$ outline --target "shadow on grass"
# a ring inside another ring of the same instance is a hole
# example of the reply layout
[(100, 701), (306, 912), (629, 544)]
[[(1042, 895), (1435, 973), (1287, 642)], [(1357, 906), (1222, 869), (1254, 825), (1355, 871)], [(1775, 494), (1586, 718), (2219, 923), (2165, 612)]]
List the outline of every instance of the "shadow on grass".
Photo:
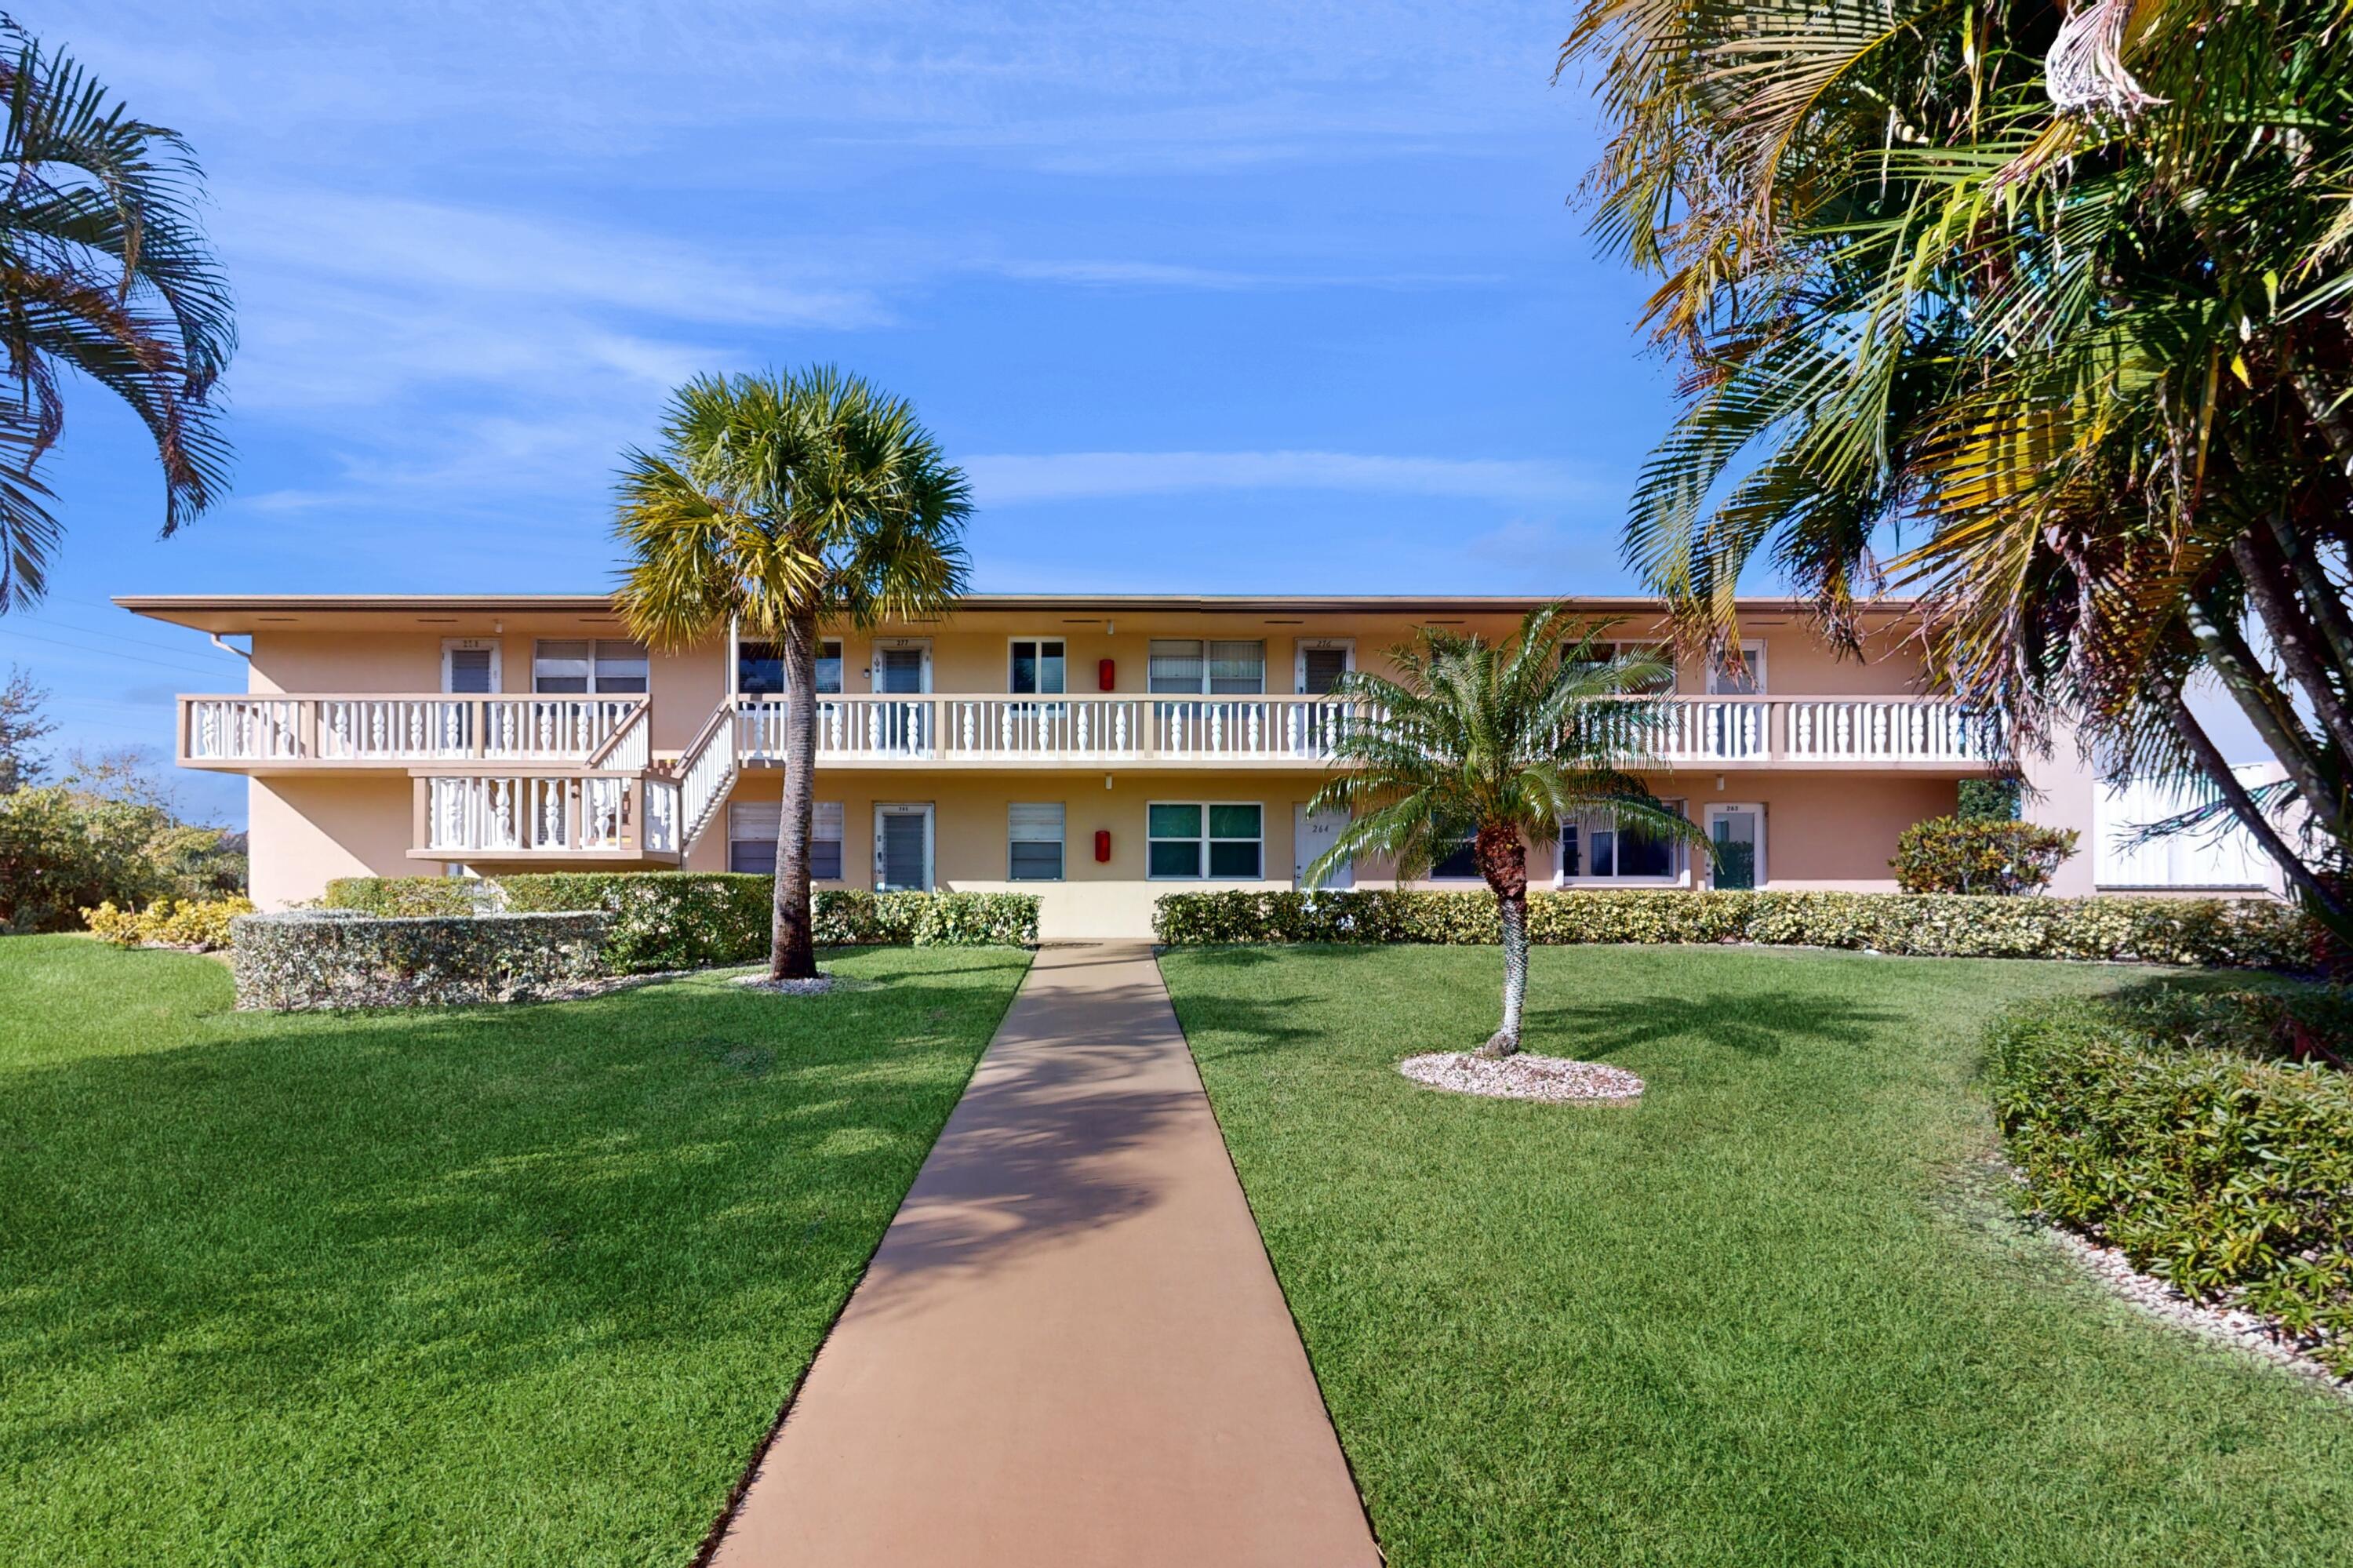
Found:
[[(938, 982), (976, 968), (893, 975), (884, 989), (787, 1001), (707, 986), (659, 986), (561, 1006), (290, 1018), (184, 1014), (186, 1044), (141, 1054), (82, 1057), (11, 1074), (0, 1109), (0, 1439), (26, 1475), (197, 1408), (210, 1415), (329, 1404), (390, 1379), (396, 1402), (545, 1372), (617, 1345), (678, 1347), (707, 1324), (736, 1331), (783, 1308), (829, 1316), (911, 1180), (1000, 1013), (1005, 987)], [(81, 1384), (82, 1398), (43, 1398), (61, 1377)]]
[(1772, 1058), (1795, 1043), (1859, 1044), (1905, 1017), (1900, 1011), (1823, 995), (1788, 997), (1743, 991), (1699, 996), (1651, 994), (1527, 1009), (1523, 1047), (1540, 1052), (1556, 1044), (1579, 1058), (1603, 1059), (1666, 1040), (1688, 1039), (1756, 1058)]

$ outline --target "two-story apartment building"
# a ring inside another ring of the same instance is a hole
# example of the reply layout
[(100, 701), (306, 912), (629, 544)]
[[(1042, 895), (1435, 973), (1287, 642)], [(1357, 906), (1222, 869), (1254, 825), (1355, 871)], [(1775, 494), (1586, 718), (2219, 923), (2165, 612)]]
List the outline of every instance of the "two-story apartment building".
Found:
[[(972, 595), (943, 618), (830, 635), (821, 661), (816, 862), (820, 885), (1038, 892), (1047, 937), (1145, 934), (1155, 896), (1188, 886), (1293, 887), (1335, 831), (1304, 809), (1329, 770), (1328, 739), (1345, 710), (1324, 694), (1342, 671), (1381, 664), (1384, 652), (1426, 623), (1504, 639), (1535, 600), (1493, 598)], [(182, 765), (248, 776), (253, 895), (265, 908), (315, 895), (335, 876), (599, 866), (764, 871), (773, 867), (784, 726), (776, 650), (731, 636), (684, 652), (651, 652), (629, 639), (604, 596), (143, 596), (116, 601), (157, 620), (250, 641), (248, 691), (179, 698), (176, 753)], [(1560, 888), (1749, 885), (1795, 888), (1892, 889), (1888, 861), (1905, 825), (1954, 809), (1957, 779), (1995, 773), (2005, 758), (1997, 727), (1947, 702), (1924, 697), (1907, 607), (1873, 607), (1862, 659), (1836, 659), (1788, 600), (1746, 604), (1743, 666), (1677, 670), (1671, 725), (1651, 755), (1628, 760), (1723, 847), (1717, 866), (1596, 819), (1571, 823), (1531, 867)], [(1654, 602), (1592, 599), (1573, 606), (1628, 642), (1660, 637)], [(1466, 853), (1439, 866), (1427, 886), (1478, 886)], [(1390, 868), (1365, 863), (1342, 881), (1391, 885)]]

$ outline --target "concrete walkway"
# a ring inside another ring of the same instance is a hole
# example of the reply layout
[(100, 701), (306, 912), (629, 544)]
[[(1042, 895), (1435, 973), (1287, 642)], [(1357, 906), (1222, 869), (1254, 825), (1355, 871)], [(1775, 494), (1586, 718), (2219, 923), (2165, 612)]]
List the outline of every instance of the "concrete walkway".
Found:
[(1044, 949), (797, 1396), (714, 1555), (721, 1568), (955, 1564), (1325, 1568), (1380, 1562), (1350, 1477), (1148, 947), (1111, 944)]

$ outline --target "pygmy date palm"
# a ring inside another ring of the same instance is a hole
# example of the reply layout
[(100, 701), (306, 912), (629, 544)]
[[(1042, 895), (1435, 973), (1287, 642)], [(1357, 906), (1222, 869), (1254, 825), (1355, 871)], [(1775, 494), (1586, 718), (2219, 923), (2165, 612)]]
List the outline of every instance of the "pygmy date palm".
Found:
[(1498, 901), (1504, 965), (1502, 1024), (1481, 1049), (1488, 1056), (1506, 1056), (1519, 1048), (1527, 974), (1527, 845), (1554, 843), (1565, 819), (1599, 811), (1649, 833), (1705, 845), (1700, 829), (1660, 802), (1621, 763), (1641, 758), (1664, 716), (1657, 693), (1672, 670), (1654, 655), (1632, 652), (1601, 659), (1593, 630), (1572, 640), (1556, 605), (1531, 612), (1512, 641), (1503, 646), (1431, 627), (1389, 652), (1395, 677), (1357, 671), (1341, 677), (1332, 694), (1356, 705), (1334, 738), (1335, 776), (1310, 802), (1311, 813), (1346, 812), (1351, 819), (1307, 873), (1314, 885), (1358, 857), (1389, 861), (1402, 881), (1419, 877), (1468, 838), (1477, 868)]
[[(1629, 556), (1700, 634), (1726, 641), (1742, 568), (1761, 558), (1813, 597), (1832, 633), (1852, 639), (1854, 600), (1888, 584), (1922, 594), (1944, 686), (2005, 712), (2029, 740), (2057, 718), (2079, 725), (2108, 773), (2200, 776), (2328, 923), (2353, 936), (2345, 873), (2353, 839), (2353, 55), (2337, 0), (1586, 0), (1563, 61), (1596, 63), (1610, 140), (1592, 185), (1601, 239), (1660, 278), (1651, 324), (1685, 371), (1682, 412), (1641, 476), (1628, 528)], [(2284, 768), (2286, 785), (2263, 800), (2239, 783), (2182, 696), (2194, 676), (2219, 680)]]
[(628, 626), (654, 647), (679, 648), (723, 633), (732, 620), (745, 636), (781, 641), (786, 696), (784, 778), (772, 927), (771, 976), (786, 980), (815, 976), (809, 863), (816, 737), (816, 655), (821, 623), (871, 624), (886, 616), (934, 613), (947, 608), (967, 579), (961, 529), (970, 511), (967, 485), (907, 404), (828, 366), (797, 373), (700, 377), (677, 389), (667, 410), (659, 452), (629, 451), (618, 489), (617, 534), (633, 556), (616, 599)]
[(187, 146), (174, 132), (134, 119), (68, 56), (47, 52), (3, 14), (0, 20), (0, 340), (5, 379), (0, 383), (0, 614), (38, 600), (61, 536), (38, 466), (63, 429), (62, 371), (77, 372), (125, 401), (149, 429), (165, 478), (164, 535), (210, 505), (226, 488), (227, 451), (208, 398), (235, 345), (229, 296), (194, 215), (201, 179)]

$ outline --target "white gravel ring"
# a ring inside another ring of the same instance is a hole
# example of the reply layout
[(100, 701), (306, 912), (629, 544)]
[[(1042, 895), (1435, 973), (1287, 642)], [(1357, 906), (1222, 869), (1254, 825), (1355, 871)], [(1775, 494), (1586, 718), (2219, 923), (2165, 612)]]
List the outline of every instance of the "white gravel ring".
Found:
[(1411, 1057), (1398, 1063), (1398, 1070), (1409, 1079), (1433, 1088), (1475, 1096), (1556, 1102), (1632, 1100), (1644, 1093), (1644, 1081), (1630, 1072), (1609, 1065), (1519, 1053), (1499, 1060), (1467, 1053), (1439, 1053)]
[(799, 996), (821, 995), (833, 991), (839, 982), (834, 975), (820, 973), (817, 978), (772, 980), (763, 972), (739, 977), (733, 983), (750, 989), (778, 994)]

